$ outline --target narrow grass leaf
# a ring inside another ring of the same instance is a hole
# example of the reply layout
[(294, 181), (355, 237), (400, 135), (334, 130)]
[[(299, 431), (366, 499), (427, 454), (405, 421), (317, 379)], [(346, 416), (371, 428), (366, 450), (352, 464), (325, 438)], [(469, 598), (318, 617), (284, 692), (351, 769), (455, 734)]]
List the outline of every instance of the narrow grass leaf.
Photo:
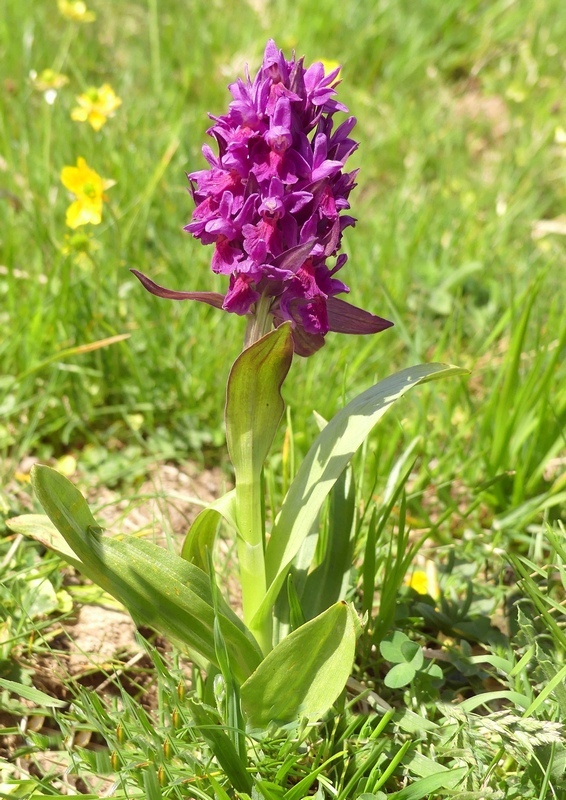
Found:
[(525, 717), (533, 716), (538, 709), (546, 703), (548, 697), (558, 690), (560, 698), (560, 690), (563, 693), (566, 680), (566, 665), (550, 678), (550, 680), (524, 712)]
[(437, 792), (443, 790), (451, 792), (461, 783), (468, 773), (468, 767), (460, 767), (441, 773), (437, 773), (421, 779), (406, 787), (398, 792), (393, 793), (390, 797), (395, 800), (419, 800), (430, 797), (432, 792)]
[(0, 678), (0, 687), (1, 687), (41, 707), (50, 708), (63, 708), (69, 704), (32, 687), (26, 686), (10, 680)]
[(119, 334), (99, 340), (68, 348), (55, 353), (50, 356), (46, 359), (36, 364), (17, 376), (16, 381), (20, 382), (32, 374), (37, 372), (53, 363), (69, 358), (73, 356), (92, 352), (123, 341), (129, 339), (131, 335), (129, 332), (123, 334)]
[(486, 705), (495, 700), (507, 700), (516, 706), (526, 709), (530, 706), (529, 698), (519, 692), (502, 690), (484, 693), (467, 699), (460, 703), (459, 708), (464, 711), (469, 712), (481, 705)]
[(283, 795), (283, 800), (303, 800), (307, 794), (312, 785), (321, 773), (325, 771), (332, 762), (340, 758), (343, 758), (343, 753), (339, 752), (330, 757), (307, 775)]
[(143, 775), (143, 781), (146, 794), (146, 800), (161, 800), (162, 796), (161, 788), (159, 784), (157, 773), (152, 763), (149, 766), (145, 768)]
[(208, 744), (214, 755), (234, 787), (237, 791), (251, 793), (253, 785), (253, 781), (246, 769), (234, 745), (229, 737), (219, 724), (215, 713), (193, 697), (188, 697), (187, 702), (193, 720), (198, 727), (199, 732)]

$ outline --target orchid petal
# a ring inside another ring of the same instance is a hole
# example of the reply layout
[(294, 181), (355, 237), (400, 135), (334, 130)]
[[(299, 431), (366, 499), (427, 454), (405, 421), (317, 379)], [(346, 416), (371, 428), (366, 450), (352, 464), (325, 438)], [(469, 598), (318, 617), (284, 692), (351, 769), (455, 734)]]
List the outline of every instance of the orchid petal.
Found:
[(336, 297), (329, 297), (327, 303), (329, 329), (335, 332), (353, 334), (370, 334), (379, 332), (393, 326), (394, 323), (350, 304)]
[(170, 290), (157, 284), (142, 273), (135, 269), (129, 270), (137, 277), (144, 287), (148, 291), (156, 296), (167, 299), (180, 300), (193, 300), (205, 303), (217, 308), (222, 309), (224, 301), (224, 297), (222, 294), (213, 292), (191, 292)]

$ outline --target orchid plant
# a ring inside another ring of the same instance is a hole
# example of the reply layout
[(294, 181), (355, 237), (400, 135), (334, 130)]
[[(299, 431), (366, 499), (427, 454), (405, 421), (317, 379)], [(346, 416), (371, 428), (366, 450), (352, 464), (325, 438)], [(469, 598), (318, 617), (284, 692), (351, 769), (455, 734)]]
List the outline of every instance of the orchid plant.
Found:
[[(351, 115), (335, 128), (334, 116), (348, 109), (336, 99), (339, 68), (326, 74), (321, 62), (305, 68), (302, 59), (289, 59), (269, 40), (259, 72), (253, 80), (247, 75), (230, 86), (232, 98), (227, 115), (215, 117), (209, 131), (218, 149), (202, 148), (209, 167), (188, 175), (196, 207), (186, 230), (206, 245), (213, 245), (212, 271), (229, 278), (227, 294), (166, 289), (136, 270), (132, 270), (147, 290), (160, 297), (177, 300), (194, 299), (247, 318), (244, 348), (232, 366), (228, 380), (225, 416), (228, 451), (235, 473), (235, 488), (203, 510), (190, 527), (179, 556), (135, 536), (105, 536), (77, 489), (64, 477), (46, 466), (35, 466), (31, 480), (47, 516), (27, 515), (11, 520), (11, 527), (40, 540), (122, 602), (137, 620), (181, 642), (210, 677), (220, 680), (234, 702), (227, 717), (231, 730), (264, 729), (271, 723), (285, 724), (301, 718), (317, 719), (327, 712), (343, 690), (352, 667), (360, 621), (354, 607), (345, 601), (350, 563), (344, 560), (354, 518), (349, 462), (387, 409), (415, 385), (463, 370), (440, 364), (415, 366), (383, 380), (352, 400), (322, 429), (296, 473), (276, 519), (266, 520), (262, 472), (284, 410), (281, 389), (295, 355), (310, 357), (323, 346), (327, 333), (374, 334), (393, 324), (336, 297), (349, 289), (337, 276), (348, 260), (340, 251), (343, 231), (356, 222), (347, 212), (357, 170), (347, 171), (345, 164), (358, 145), (350, 136), (357, 120)], [(213, 556), (220, 523), (235, 536), (243, 609), (241, 617), (230, 607), (217, 585)], [(322, 510), (329, 497), (332, 516), (323, 554), (317, 544)], [(232, 744), (223, 740), (217, 757), (226, 758)]]

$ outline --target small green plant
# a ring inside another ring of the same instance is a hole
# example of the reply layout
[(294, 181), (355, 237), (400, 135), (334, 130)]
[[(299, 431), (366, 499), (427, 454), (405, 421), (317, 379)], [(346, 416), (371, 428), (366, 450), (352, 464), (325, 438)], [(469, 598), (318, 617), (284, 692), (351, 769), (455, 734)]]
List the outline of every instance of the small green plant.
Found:
[(387, 673), (384, 679), (385, 686), (394, 689), (398, 689), (413, 683), (419, 683), (421, 689), (427, 688), (427, 683), (430, 687), (442, 685), (443, 679), (443, 674), (439, 665), (431, 662), (427, 663), (421, 645), (411, 640), (402, 631), (395, 631), (380, 642), (380, 650), (382, 657), (394, 665)]

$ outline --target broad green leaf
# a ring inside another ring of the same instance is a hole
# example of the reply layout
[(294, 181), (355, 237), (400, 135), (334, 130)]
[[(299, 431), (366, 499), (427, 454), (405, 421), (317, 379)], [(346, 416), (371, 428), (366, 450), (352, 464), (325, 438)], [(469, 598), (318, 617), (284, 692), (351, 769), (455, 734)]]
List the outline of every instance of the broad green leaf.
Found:
[(392, 663), (401, 663), (405, 660), (402, 649), (402, 646), (411, 640), (401, 631), (396, 630), (379, 643), (379, 648), (382, 656), (388, 661)]
[(59, 603), (54, 587), (46, 577), (28, 579), (22, 587), (21, 596), (21, 609), (31, 620), (37, 617), (46, 616), (58, 609)]
[[(213, 663), (217, 664), (214, 643), (214, 611), (208, 575), (185, 560), (150, 542), (130, 536), (112, 538), (103, 536), (80, 492), (62, 475), (45, 466), (35, 466), (32, 471), (32, 483), (43, 508), (81, 562), (80, 569), (98, 585), (125, 605), (135, 619), (183, 642)], [(261, 656), (253, 637), (223, 600), (219, 621), (237, 680), (241, 682), (247, 678), (259, 663)]]
[(403, 760), (404, 765), (412, 775), (422, 778), (432, 775), (449, 771), (449, 768), (413, 749), (407, 753)]
[(445, 364), (430, 364), (411, 367), (385, 379), (364, 392), (353, 400), (333, 418), (318, 436), (301, 465), (285, 499), (283, 506), (274, 526), (266, 551), (266, 566), (269, 590), (264, 602), (258, 612), (258, 618), (267, 615), (280, 589), (287, 571), (318, 513), (324, 500), (356, 451), (361, 445), (377, 422), (396, 401), (417, 385), (444, 377), (467, 374), (467, 370)]
[(260, 339), (241, 353), (232, 366), (227, 387), (226, 414), (227, 444), (237, 483), (239, 478), (247, 480), (251, 474), (259, 477), (270, 448), (284, 410), (284, 404), (280, 389), (291, 365), (293, 349), (290, 325), (283, 324)]
[(410, 641), (401, 644), (401, 649), (404, 660), (412, 665), (417, 670), (421, 668), (424, 662), (424, 657), (422, 649), (416, 642)]
[(290, 634), (271, 651), (241, 688), (242, 705), (251, 727), (264, 728), (272, 722), (282, 725), (293, 721), (300, 717), (319, 718), (330, 708), (344, 687), (351, 671), (355, 647), (355, 629), (352, 612), (344, 602), (339, 602), (317, 617)]
[(208, 572), (207, 550), (212, 553), (219, 525), (223, 519), (236, 530), (235, 513), (235, 491), (234, 489), (212, 503), (200, 512), (193, 522), (184, 541), (181, 552), (181, 557), (197, 566), (203, 571)]
[(375, 793), (377, 794), (371, 793), (364, 793), (358, 796), (358, 800), (387, 800), (387, 795), (382, 792)]
[(434, 685), (438, 681), (444, 681), (444, 674), (439, 664), (434, 663), (430, 663), (426, 668), (421, 674), (425, 676), (433, 682)]
[(404, 708), (395, 712), (393, 719), (400, 729), (409, 734), (421, 734), (423, 731), (433, 733), (438, 732), (439, 725), (416, 713), (406, 708)]
[(80, 570), (82, 566), (81, 562), (56, 527), (46, 515), (32, 514), (26, 514), (6, 520), (7, 527), (12, 531), (33, 539), (39, 542), (49, 549), (56, 553), (73, 566)]
[(410, 663), (399, 663), (392, 667), (386, 675), (384, 679), (384, 684), (390, 688), (400, 688), (410, 683), (414, 678), (416, 674), (415, 667)]

